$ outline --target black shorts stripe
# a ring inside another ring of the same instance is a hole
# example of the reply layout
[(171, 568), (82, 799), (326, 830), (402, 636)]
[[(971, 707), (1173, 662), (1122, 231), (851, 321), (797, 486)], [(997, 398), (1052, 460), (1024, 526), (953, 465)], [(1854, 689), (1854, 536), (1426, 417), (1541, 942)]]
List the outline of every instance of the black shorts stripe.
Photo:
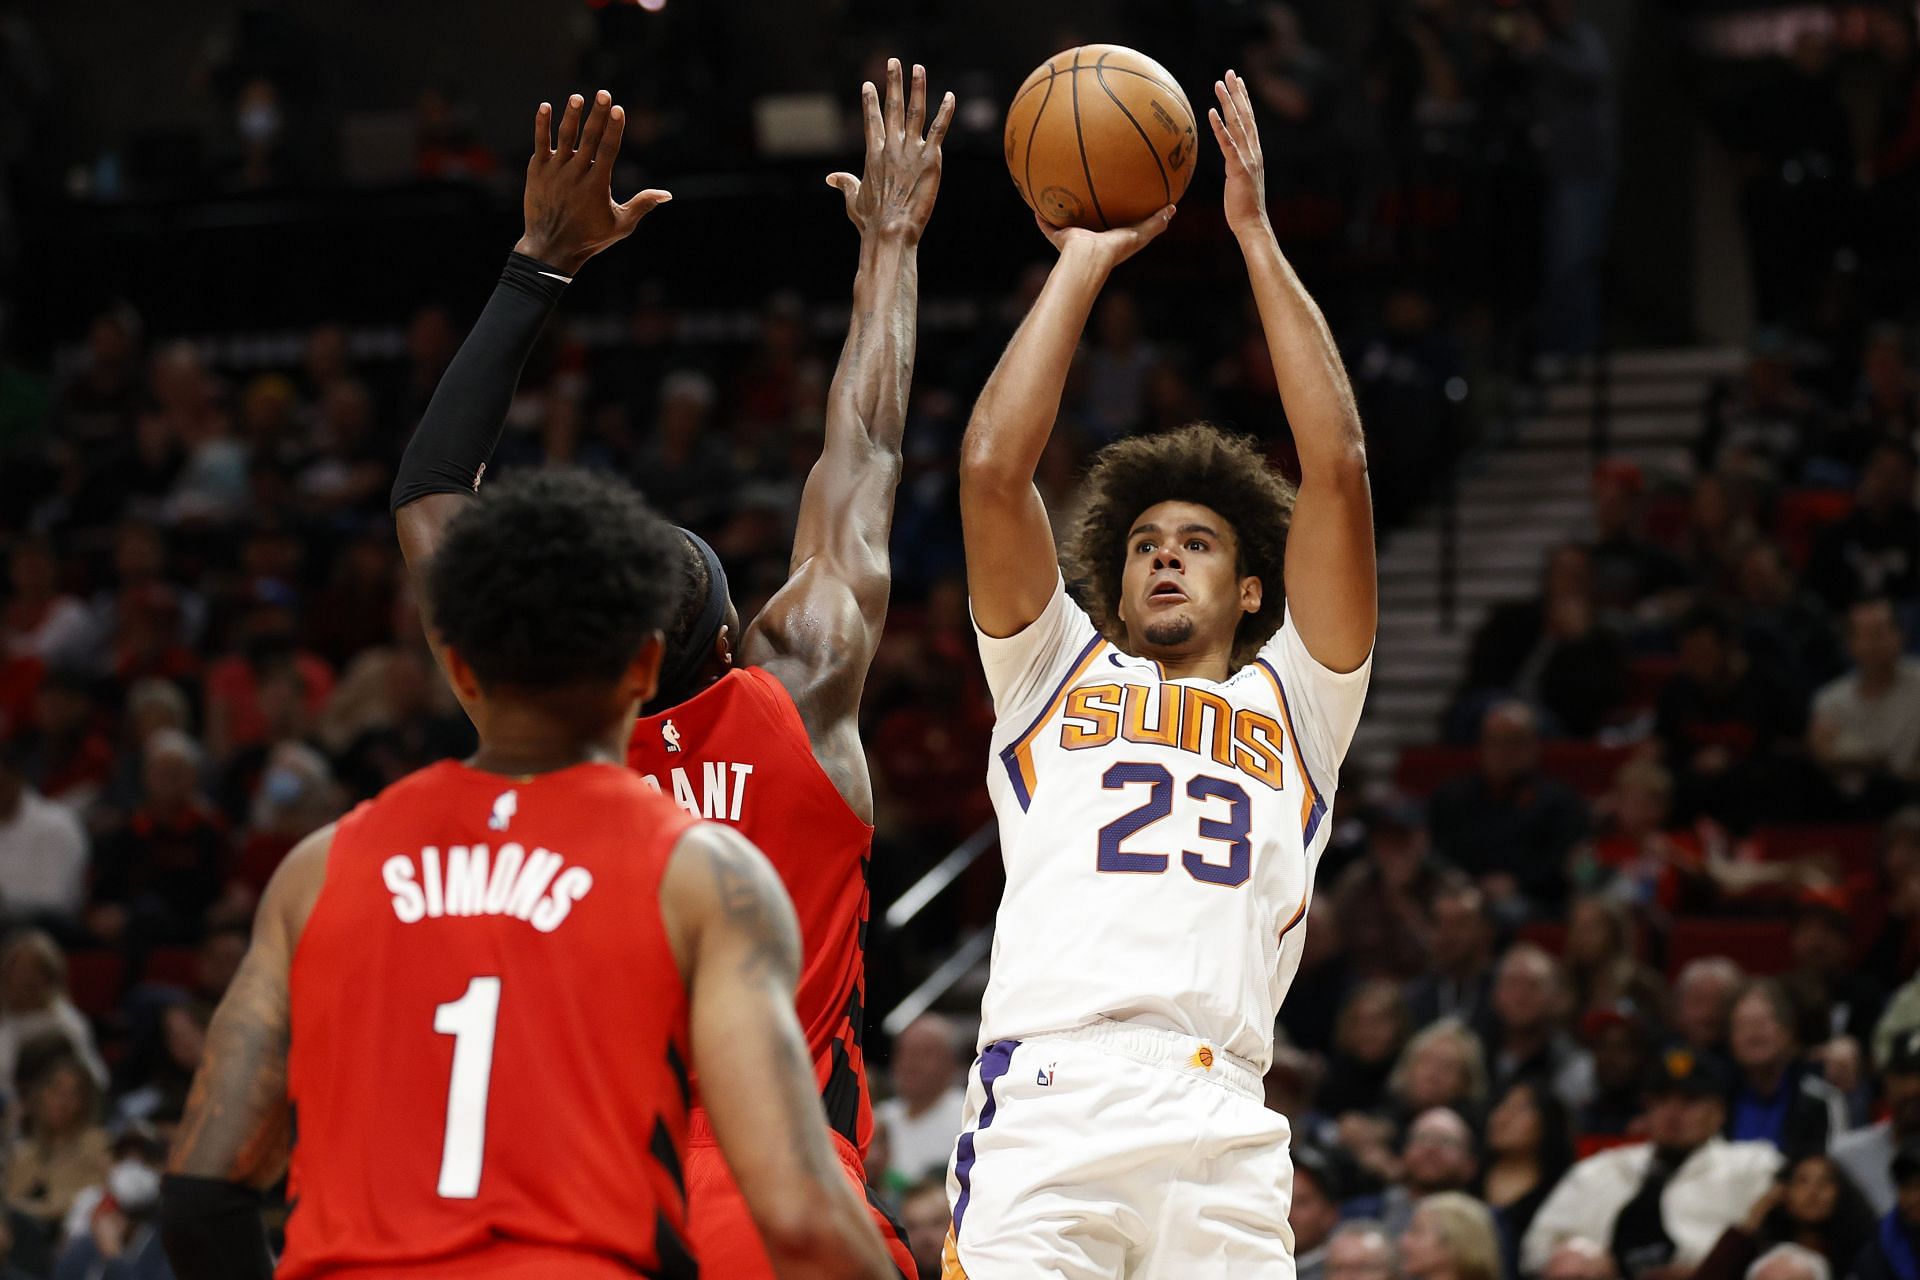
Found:
[(650, 1143), (650, 1152), (666, 1171), (679, 1191), (683, 1202), (686, 1194), (682, 1161), (663, 1118), (656, 1121)]
[(652, 1273), (656, 1280), (699, 1280), (700, 1269), (685, 1241), (661, 1212), (656, 1218), (655, 1231), (655, 1247), (660, 1266)]

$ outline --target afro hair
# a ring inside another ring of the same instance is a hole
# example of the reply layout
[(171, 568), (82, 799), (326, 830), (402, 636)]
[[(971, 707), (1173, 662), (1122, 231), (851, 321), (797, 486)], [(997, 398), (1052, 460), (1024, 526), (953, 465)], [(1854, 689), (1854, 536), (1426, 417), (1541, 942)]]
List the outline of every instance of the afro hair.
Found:
[(547, 469), (516, 475), (491, 485), (452, 522), (431, 564), (427, 585), (432, 623), (445, 642), (469, 664), (482, 685), (544, 690), (618, 680), (649, 636), (664, 631), (673, 616), (681, 587), (681, 535), (650, 511), (637, 493), (623, 484), (576, 469)]
[(1104, 635), (1117, 642), (1126, 638), (1119, 612), (1128, 535), (1143, 512), (1164, 501), (1184, 501), (1203, 505), (1219, 513), (1233, 527), (1239, 575), (1259, 577), (1264, 587), (1261, 609), (1243, 617), (1236, 631), (1234, 665), (1243, 665), (1279, 627), (1284, 611), (1283, 569), (1287, 534), (1296, 492), (1293, 485), (1270, 468), (1256, 441), (1202, 422), (1161, 433), (1131, 437), (1106, 446), (1095, 456), (1085, 481), (1086, 506), (1066, 538), (1062, 557), (1070, 580), (1079, 587), (1083, 605)]

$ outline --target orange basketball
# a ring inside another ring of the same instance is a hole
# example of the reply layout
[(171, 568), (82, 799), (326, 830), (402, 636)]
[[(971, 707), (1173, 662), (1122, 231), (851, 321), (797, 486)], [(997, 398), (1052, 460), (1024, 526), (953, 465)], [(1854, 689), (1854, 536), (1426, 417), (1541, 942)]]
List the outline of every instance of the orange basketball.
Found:
[(1086, 45), (1057, 54), (1035, 70), (1021, 86), (1008, 112), (1004, 151), (1013, 180), (1025, 200), (1048, 224), (1101, 230), (1132, 224), (1181, 198), (1193, 174), (1197, 148), (1196, 119), (1184, 91), (1160, 64), (1133, 49), (1112, 45)]

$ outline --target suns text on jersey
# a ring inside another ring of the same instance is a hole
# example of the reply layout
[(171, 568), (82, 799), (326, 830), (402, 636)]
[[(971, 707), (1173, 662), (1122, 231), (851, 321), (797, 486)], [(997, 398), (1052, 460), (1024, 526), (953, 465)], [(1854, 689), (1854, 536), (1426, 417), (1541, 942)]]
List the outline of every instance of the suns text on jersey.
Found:
[(381, 874), (397, 918), (404, 924), (446, 917), (511, 916), (527, 922), (543, 934), (555, 931), (593, 887), (593, 876), (584, 866), (568, 866), (562, 856), (542, 847), (529, 852), (519, 843), (507, 842), (494, 849), (484, 844), (451, 846), (443, 858), (439, 847), (423, 847), (417, 856), (397, 854), (384, 861)]
[(695, 819), (716, 820), (736, 823), (740, 821), (747, 784), (755, 769), (753, 764), (721, 761), (704, 761), (699, 768), (700, 784), (697, 789), (687, 769), (676, 766), (669, 771), (667, 785), (653, 774), (641, 774), (641, 780), (655, 791), (665, 794), (670, 786), (672, 800)]
[(1075, 687), (1067, 697), (1060, 734), (1060, 747), (1070, 751), (1095, 749), (1119, 741), (1172, 748), (1207, 757), (1274, 790), (1283, 789), (1283, 728), (1276, 718), (1251, 708), (1236, 708), (1218, 694), (1191, 686), (1102, 683)]

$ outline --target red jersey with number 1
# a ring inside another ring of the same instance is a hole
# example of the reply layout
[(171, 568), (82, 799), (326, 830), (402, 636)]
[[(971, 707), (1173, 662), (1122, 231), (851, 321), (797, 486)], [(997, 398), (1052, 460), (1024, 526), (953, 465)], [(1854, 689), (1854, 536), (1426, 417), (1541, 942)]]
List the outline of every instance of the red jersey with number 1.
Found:
[(660, 885), (674, 847), (692, 820), (618, 765), (587, 764), (519, 780), (446, 762), (412, 774), (342, 820), (333, 836), (323, 887), (292, 959), (288, 1086), (296, 1125), (283, 1278), (464, 1276), (502, 1280), (695, 1275), (684, 1245), (685, 1199), (682, 1174), (689, 1119), (688, 1003), (659, 910)]
[(807, 730), (788, 691), (764, 669), (738, 668), (670, 711), (637, 720), (629, 749), (629, 765), (692, 816), (728, 822), (760, 848), (776, 869), (794, 904), (802, 933), (803, 969), (796, 995), (797, 1013), (813, 1058), (829, 1125), (865, 1155), (871, 1138), (872, 1120), (862, 1052), (869, 865), (873, 828), (855, 815), (815, 757)]

